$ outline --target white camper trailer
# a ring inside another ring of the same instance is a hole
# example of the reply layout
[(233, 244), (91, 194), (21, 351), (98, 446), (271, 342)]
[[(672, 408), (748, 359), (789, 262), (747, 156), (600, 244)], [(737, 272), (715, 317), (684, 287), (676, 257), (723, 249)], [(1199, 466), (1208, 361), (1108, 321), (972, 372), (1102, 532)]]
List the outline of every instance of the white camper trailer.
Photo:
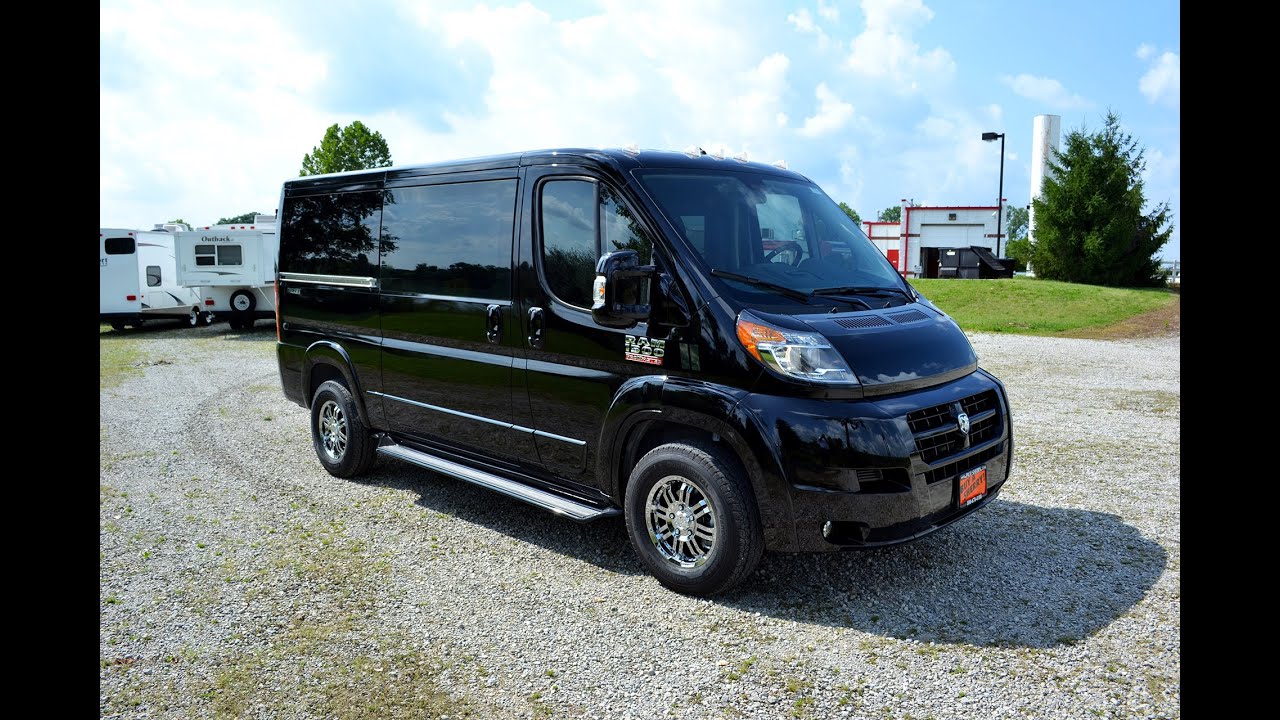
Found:
[(182, 286), (178, 281), (173, 229), (187, 229), (185, 225), (158, 225), (150, 231), (100, 227), (100, 321), (108, 323), (117, 331), (129, 326), (139, 327), (149, 319), (177, 319), (192, 327), (213, 322), (212, 314), (202, 309), (201, 293), (196, 289)]
[(228, 320), (231, 328), (242, 329), (251, 327), (256, 319), (273, 319), (275, 314), (275, 263), (278, 246), (275, 215), (257, 215), (253, 224), (234, 224), (214, 225), (176, 233), (178, 260), (178, 282), (187, 287), (201, 289), (203, 309)]

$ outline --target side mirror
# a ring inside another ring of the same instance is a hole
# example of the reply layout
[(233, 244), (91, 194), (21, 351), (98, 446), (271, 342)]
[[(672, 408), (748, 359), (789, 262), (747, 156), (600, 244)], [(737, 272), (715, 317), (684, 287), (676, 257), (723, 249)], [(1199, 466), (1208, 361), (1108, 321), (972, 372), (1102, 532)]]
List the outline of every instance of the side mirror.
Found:
[(597, 276), (594, 281), (592, 291), (593, 302), (591, 310), (594, 321), (602, 326), (623, 329), (632, 327), (640, 321), (647, 320), (650, 314), (649, 289), (656, 270), (654, 266), (641, 266), (637, 252), (633, 250), (619, 250), (605, 255), (599, 259), (596, 269)]

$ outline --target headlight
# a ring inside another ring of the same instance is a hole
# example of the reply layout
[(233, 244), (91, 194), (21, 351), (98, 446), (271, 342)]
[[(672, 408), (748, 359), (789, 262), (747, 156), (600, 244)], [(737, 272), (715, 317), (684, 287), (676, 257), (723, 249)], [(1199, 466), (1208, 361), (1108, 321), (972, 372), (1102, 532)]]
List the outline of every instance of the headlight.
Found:
[(775, 327), (759, 320), (748, 312), (739, 314), (736, 327), (738, 339), (749, 353), (774, 371), (784, 376), (816, 383), (831, 384), (858, 385), (858, 380), (843, 358), (820, 333), (795, 331)]

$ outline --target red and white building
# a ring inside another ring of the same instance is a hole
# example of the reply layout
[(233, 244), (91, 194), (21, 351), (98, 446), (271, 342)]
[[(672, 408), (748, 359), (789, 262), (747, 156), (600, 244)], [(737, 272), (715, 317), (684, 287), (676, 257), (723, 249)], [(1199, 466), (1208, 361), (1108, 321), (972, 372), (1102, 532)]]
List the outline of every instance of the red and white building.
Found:
[(867, 235), (905, 277), (939, 277), (942, 255), (948, 249), (981, 247), (998, 257), (1006, 253), (1008, 204), (1003, 204), (1007, 215), (1000, 225), (1000, 237), (997, 238), (998, 207), (994, 206), (917, 206), (904, 198), (901, 207), (901, 222), (863, 221), (863, 228)]

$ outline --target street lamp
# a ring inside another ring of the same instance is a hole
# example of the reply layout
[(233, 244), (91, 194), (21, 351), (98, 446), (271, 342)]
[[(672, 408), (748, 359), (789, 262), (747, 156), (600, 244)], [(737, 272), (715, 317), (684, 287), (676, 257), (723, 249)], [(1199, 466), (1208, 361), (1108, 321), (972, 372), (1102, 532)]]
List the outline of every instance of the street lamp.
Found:
[(996, 252), (996, 256), (1000, 257), (1000, 242), (1002, 235), (1003, 203), (1003, 169), (1005, 153), (1004, 150), (1005, 133), (985, 132), (982, 135), (982, 141), (993, 141), (997, 139), (1001, 140), (1000, 161), (1000, 168), (997, 211), (997, 232), (996, 237), (997, 241)]

